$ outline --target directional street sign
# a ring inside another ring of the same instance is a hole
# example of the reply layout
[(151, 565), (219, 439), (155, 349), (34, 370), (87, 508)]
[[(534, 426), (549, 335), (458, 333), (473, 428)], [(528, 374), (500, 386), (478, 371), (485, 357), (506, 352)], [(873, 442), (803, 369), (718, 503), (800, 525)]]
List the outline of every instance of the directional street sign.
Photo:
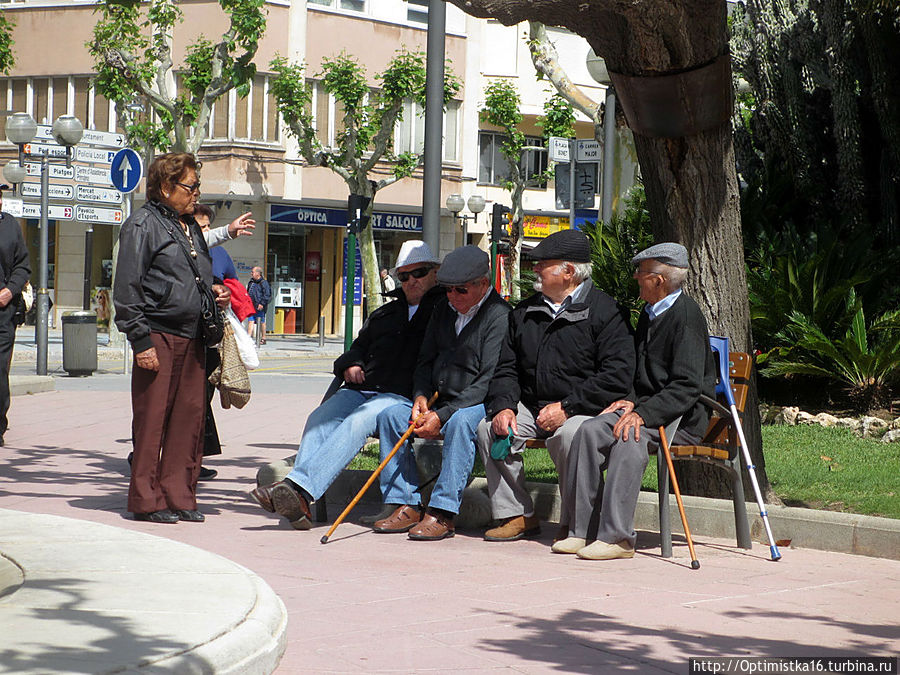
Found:
[(108, 169), (83, 166), (75, 166), (75, 181), (81, 183), (95, 183), (107, 186), (112, 185), (110, 173)]
[[(74, 167), (67, 167), (63, 165), (49, 164), (49, 178), (64, 179), (71, 180), (75, 175), (75, 171)], [(26, 161), (25, 166), (26, 172), (28, 176), (39, 176), (41, 172), (41, 166), (39, 163)]]
[(121, 224), (123, 221), (123, 210), (80, 205), (80, 204), (75, 207), (75, 218), (79, 221), (98, 223)]
[(116, 153), (111, 163), (109, 177), (112, 183), (120, 192), (129, 193), (135, 190), (142, 177), (142, 164), (140, 158), (137, 153), (129, 148), (123, 148)]
[(576, 141), (576, 161), (581, 162), (600, 162), (602, 157), (602, 147), (595, 139), (580, 139)]
[[(74, 190), (71, 185), (51, 184), (49, 186), (48, 198), (52, 199), (71, 200), (74, 198)], [(21, 183), (21, 195), (31, 197), (40, 197), (40, 183)]]
[(570, 161), (570, 154), (569, 149), (570, 141), (568, 138), (556, 137), (549, 137), (549, 157), (550, 161), (559, 162), (566, 162)]
[(76, 185), (77, 201), (97, 202), (99, 203), (119, 205), (122, 201), (122, 193), (115, 189), (99, 187), (87, 185)]
[(98, 163), (111, 163), (116, 153), (115, 151), (102, 149), (98, 149), (79, 146), (75, 148), (75, 159), (79, 161)]
[[(64, 220), (68, 221), (73, 220), (75, 213), (73, 206), (65, 206), (49, 205), (48, 216), (48, 220)], [(41, 209), (40, 204), (34, 204), (24, 203), (22, 211), (22, 217), (37, 219), (41, 217)]]
[(51, 143), (32, 143), (25, 143), (23, 147), (25, 154), (36, 155), (48, 155), (52, 157), (66, 158), (66, 150), (64, 146)]
[[(80, 143), (84, 144), (116, 148), (122, 148), (125, 144), (125, 138), (123, 134), (85, 129), (82, 136)], [(49, 125), (38, 125), (35, 138), (46, 141), (54, 142), (55, 140), (52, 134), (52, 127)]]

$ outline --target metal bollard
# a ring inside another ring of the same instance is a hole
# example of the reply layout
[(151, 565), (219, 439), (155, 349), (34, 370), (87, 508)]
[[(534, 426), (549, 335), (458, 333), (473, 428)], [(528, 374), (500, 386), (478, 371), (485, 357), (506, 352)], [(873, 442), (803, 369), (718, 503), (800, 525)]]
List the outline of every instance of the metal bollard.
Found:
[(320, 348), (324, 347), (325, 341), (325, 315), (320, 315), (318, 323), (318, 345)]

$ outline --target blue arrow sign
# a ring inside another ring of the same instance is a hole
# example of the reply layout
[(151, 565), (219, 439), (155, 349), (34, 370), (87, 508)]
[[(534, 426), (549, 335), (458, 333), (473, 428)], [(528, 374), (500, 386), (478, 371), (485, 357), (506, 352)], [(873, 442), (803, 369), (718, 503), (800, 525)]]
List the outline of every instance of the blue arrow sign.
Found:
[(143, 169), (141, 160), (138, 154), (133, 150), (129, 148), (124, 148), (116, 152), (112, 160), (110, 168), (110, 176), (112, 183), (118, 191), (125, 193), (129, 193), (135, 190), (141, 179)]

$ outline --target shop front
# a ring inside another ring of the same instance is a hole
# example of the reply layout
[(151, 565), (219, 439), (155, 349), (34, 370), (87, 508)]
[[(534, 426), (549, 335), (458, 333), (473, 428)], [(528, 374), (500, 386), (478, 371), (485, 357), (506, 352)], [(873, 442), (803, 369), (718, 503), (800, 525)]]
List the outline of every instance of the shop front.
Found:
[[(269, 206), (267, 234), (266, 276), (273, 289), (273, 307), (272, 326), (286, 333), (318, 333), (320, 316), (324, 323), (324, 331), (329, 334), (339, 334), (343, 327), (344, 250), (348, 217), (345, 209), (272, 202)], [(404, 241), (422, 237), (422, 214), (382, 211), (375, 211), (372, 218), (378, 267), (390, 269)], [(361, 287), (354, 294), (356, 303), (360, 303), (363, 296)]]

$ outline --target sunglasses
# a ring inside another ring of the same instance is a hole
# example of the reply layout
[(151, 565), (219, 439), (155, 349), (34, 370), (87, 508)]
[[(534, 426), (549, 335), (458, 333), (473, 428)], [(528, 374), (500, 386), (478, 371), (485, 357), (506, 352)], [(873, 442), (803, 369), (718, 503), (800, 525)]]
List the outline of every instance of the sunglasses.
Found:
[(459, 295), (465, 295), (469, 293), (469, 288), (466, 286), (442, 286), (447, 294), (455, 293)]
[(192, 193), (195, 192), (199, 193), (201, 184), (199, 181), (191, 185), (179, 182), (175, 182), (175, 186), (176, 185), (180, 186)]
[(408, 281), (410, 277), (420, 279), (426, 276), (431, 271), (432, 267), (423, 266), (409, 271), (396, 273), (398, 278), (401, 283)]

